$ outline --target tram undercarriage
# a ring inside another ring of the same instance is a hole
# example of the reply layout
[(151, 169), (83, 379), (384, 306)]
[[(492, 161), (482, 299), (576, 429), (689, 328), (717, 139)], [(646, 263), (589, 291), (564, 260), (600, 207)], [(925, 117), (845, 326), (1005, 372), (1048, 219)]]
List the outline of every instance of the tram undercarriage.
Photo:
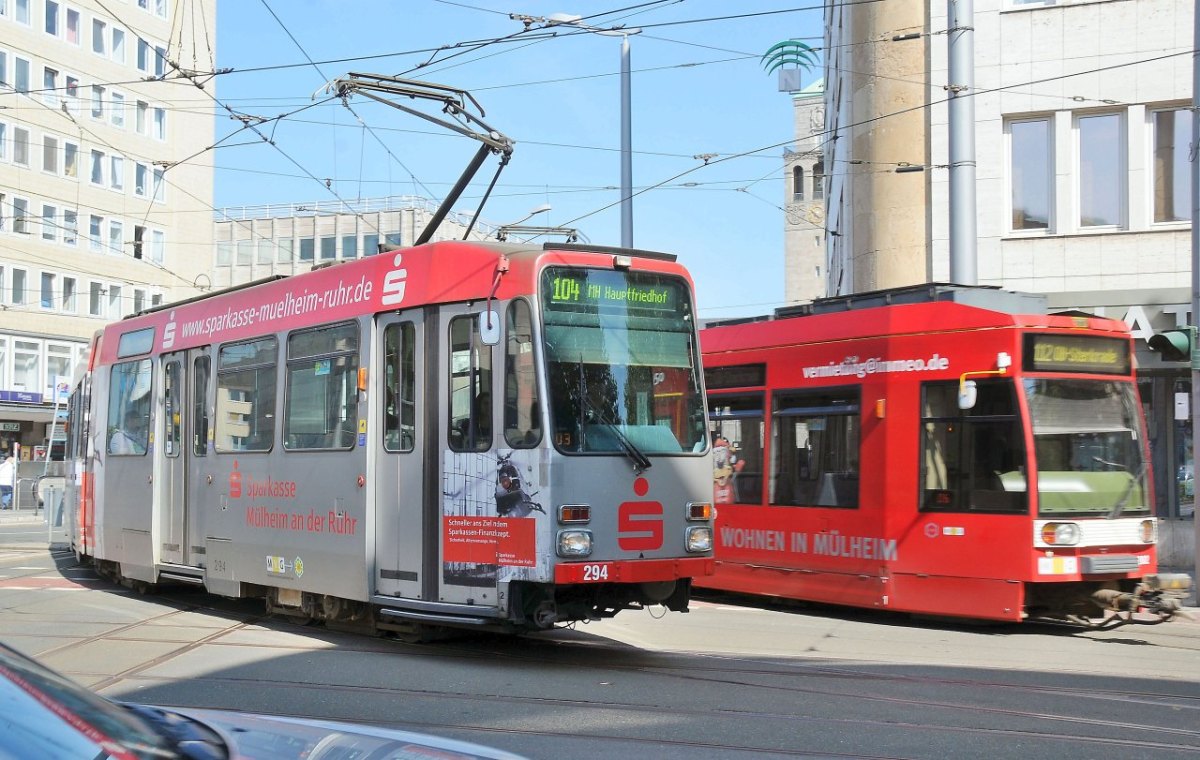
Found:
[(1169, 621), (1177, 615), (1183, 615), (1182, 603), (1191, 587), (1191, 578), (1185, 574), (1155, 574), (1143, 578), (1093, 582), (1085, 581), (1060, 584), (1027, 584), (1027, 621), (1064, 623), (1102, 630), (1131, 624), (1154, 625)]
[[(627, 584), (599, 584), (553, 585), (514, 581), (509, 588), (508, 616), (459, 613), (431, 610), (442, 605), (405, 605), (404, 599), (387, 606), (313, 592), (243, 583), (238, 598), (264, 598), (266, 614), (281, 616), (303, 624), (321, 624), (333, 629), (373, 635), (392, 634), (407, 641), (433, 641), (472, 631), (486, 631), (512, 634), (542, 631), (577, 622), (609, 618), (624, 610), (645, 608), (660, 605), (671, 611), (687, 612), (691, 594), (691, 579)], [(159, 572), (157, 582), (143, 581), (123, 574), (120, 563), (104, 560), (93, 560), (98, 575), (142, 594), (153, 593), (166, 586), (204, 587), (202, 576), (186, 577), (176, 573)]]

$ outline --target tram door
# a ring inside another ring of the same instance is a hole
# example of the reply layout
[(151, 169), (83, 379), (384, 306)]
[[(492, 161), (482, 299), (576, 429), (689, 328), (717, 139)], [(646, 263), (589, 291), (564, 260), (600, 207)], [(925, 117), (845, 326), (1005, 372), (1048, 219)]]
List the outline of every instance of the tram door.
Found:
[(197, 503), (195, 491), (198, 479), (189, 477), (195, 458), (205, 456), (207, 452), (207, 412), (208, 358), (204, 349), (163, 355), (162, 361), (163, 383), (161, 445), (157, 447), (162, 462), (158, 490), (161, 558), (163, 562), (199, 567), (204, 566), (203, 555), (204, 549), (203, 532), (199, 523), (200, 511), (191, 507)]
[[(494, 356), (498, 347), (484, 343), (479, 312), (463, 306), (450, 306), (439, 309), (437, 340), (440, 354), (432, 371), (437, 372), (439, 416), (430, 423), (435, 425), (440, 457), (440, 504), (437, 539), (440, 556), (438, 601), (497, 607), (498, 570), (494, 537), (498, 467), (494, 438)], [(500, 335), (501, 325), (494, 324), (494, 336)]]
[(183, 564), (187, 539), (186, 476), (186, 459), (181, 452), (186, 356), (184, 352), (165, 354), (162, 358), (162, 384), (161, 415), (162, 425), (158, 432), (162, 437), (160, 444), (155, 448), (162, 464), (158, 477), (157, 498), (158, 535), (161, 561), (174, 564)]
[(376, 476), (373, 480), (376, 488), (376, 589), (378, 594), (416, 599), (429, 599), (427, 557), (432, 553), (436, 557), (436, 544), (430, 545), (431, 525), (436, 524), (429, 505), (436, 507), (437, 500), (429, 495), (437, 485), (428, 481), (423, 464), (427, 448), (425, 434), (427, 385), (425, 340), (422, 314), (416, 312), (409, 314), (390, 314), (377, 318), (372, 355), (378, 358), (373, 362), (371, 388), (375, 396), (372, 406), (380, 411), (378, 415), (381, 440), (369, 443), (378, 451)]

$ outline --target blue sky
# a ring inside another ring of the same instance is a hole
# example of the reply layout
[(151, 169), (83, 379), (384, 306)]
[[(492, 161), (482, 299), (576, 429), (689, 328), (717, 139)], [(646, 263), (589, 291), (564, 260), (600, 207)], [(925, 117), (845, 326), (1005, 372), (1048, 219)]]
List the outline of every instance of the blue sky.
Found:
[[(337, 100), (322, 104), (325, 82), (354, 70), (419, 79), (468, 90), (484, 109), (486, 122), (515, 141), (515, 150), (480, 218), (498, 224), (516, 221), (544, 203), (553, 207), (526, 223), (578, 227), (593, 244), (620, 244), (620, 38), (590, 34), (545, 35), (538, 30), (484, 47), (469, 44), (512, 36), (525, 27), (509, 13), (545, 18), (557, 13), (578, 15), (595, 27), (642, 27), (631, 39), (633, 180), (634, 198), (634, 246), (677, 254), (696, 279), (700, 314), (710, 319), (764, 313), (783, 302), (783, 144), (792, 138), (792, 103), (760, 65), (760, 56), (777, 41), (800, 38), (819, 46), (822, 10), (815, 0), (794, 3), (708, 0), (590, 2), (519, 0), (503, 5), (485, 0), (227, 0), (218, 5), (217, 66), (234, 70), (218, 78), (217, 99), (239, 112), (268, 118), (291, 113), (272, 128), (273, 147), (244, 131), (216, 151), (216, 207), (416, 194), (441, 199), (467, 166), (479, 143), (392, 108), (355, 95), (348, 110)], [(455, 209), (472, 213), (497, 165), (494, 156), (485, 163)], [(217, 140), (227, 137), (239, 124), (218, 114)], [(405, 101), (430, 113), (435, 105)], [(705, 167), (700, 154), (717, 154)], [(806, 85), (820, 73), (805, 74)]]

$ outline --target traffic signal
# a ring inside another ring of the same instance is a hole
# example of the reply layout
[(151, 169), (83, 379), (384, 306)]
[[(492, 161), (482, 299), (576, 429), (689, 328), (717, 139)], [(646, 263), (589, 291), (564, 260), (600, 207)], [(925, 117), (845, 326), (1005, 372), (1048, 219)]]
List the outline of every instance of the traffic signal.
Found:
[(1151, 350), (1159, 353), (1164, 361), (1187, 361), (1193, 357), (1195, 349), (1197, 330), (1196, 326), (1186, 326), (1178, 329), (1168, 330), (1151, 336), (1148, 340), (1148, 345)]

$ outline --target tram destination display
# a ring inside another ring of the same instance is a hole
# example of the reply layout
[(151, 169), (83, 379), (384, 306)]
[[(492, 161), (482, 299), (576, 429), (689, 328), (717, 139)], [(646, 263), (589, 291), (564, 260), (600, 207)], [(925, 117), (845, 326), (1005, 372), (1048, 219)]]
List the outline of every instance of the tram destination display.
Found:
[(1024, 367), (1026, 371), (1113, 374), (1128, 374), (1131, 369), (1130, 347), (1127, 340), (1102, 337), (1039, 333), (1024, 335)]

